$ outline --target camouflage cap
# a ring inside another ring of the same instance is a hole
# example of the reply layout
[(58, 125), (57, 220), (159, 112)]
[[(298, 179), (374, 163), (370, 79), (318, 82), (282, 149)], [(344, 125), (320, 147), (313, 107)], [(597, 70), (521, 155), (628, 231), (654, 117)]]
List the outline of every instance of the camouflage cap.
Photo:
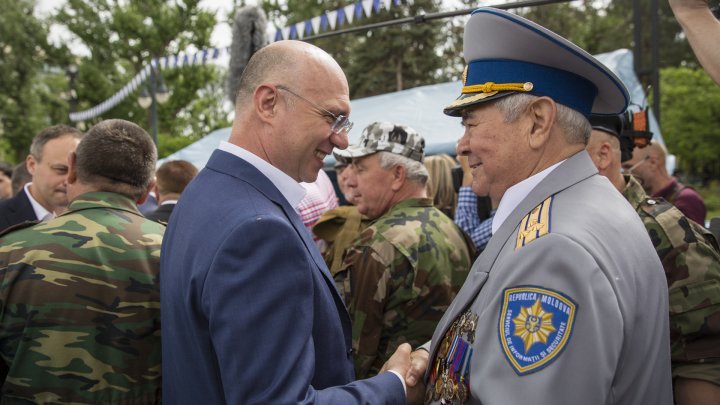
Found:
[(424, 157), (425, 141), (415, 130), (407, 126), (384, 122), (375, 122), (364, 129), (360, 138), (357, 144), (351, 145), (345, 150), (338, 150), (334, 151), (335, 158), (339, 161), (344, 161), (373, 154), (377, 152), (384, 151), (407, 157), (422, 163)]

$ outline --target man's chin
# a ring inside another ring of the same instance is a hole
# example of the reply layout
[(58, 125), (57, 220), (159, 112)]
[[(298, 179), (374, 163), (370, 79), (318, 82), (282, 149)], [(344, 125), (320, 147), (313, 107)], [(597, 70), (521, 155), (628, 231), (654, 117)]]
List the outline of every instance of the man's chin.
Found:
[(69, 204), (69, 201), (66, 196), (65, 198), (53, 200), (53, 206), (58, 208), (58, 209), (62, 208), (66, 208)]

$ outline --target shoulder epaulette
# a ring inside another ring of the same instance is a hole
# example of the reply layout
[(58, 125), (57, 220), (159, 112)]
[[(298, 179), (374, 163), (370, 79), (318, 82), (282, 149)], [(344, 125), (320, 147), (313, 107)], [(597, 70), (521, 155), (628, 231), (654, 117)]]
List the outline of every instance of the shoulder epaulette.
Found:
[(661, 214), (667, 211), (672, 209), (674, 207), (671, 203), (660, 197), (647, 197), (640, 202), (640, 206), (642, 210), (653, 217), (656, 217)]
[(516, 245), (516, 250), (549, 233), (551, 229), (551, 209), (553, 198), (553, 196), (550, 196), (539, 205), (532, 210), (521, 222), (517, 236)]
[(681, 246), (691, 242), (708, 241), (711, 234), (702, 226), (688, 219), (679, 209), (663, 198), (653, 197), (647, 197), (640, 204), (640, 209), (655, 220), (666, 235), (672, 246)]

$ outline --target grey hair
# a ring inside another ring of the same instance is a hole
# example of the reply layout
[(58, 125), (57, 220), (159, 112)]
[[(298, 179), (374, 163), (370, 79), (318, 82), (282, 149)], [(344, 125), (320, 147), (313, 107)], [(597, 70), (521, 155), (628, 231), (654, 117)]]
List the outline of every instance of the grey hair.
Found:
[(388, 170), (397, 165), (404, 167), (406, 172), (407, 179), (421, 186), (425, 187), (427, 183), (429, 176), (427, 169), (422, 163), (404, 156), (389, 152), (383, 151), (379, 151), (378, 156), (379, 164), (383, 169)]
[[(562, 104), (556, 103), (557, 107), (556, 123), (564, 132), (566, 141), (571, 144), (576, 144), (580, 143), (587, 145), (592, 129), (588, 119), (581, 113)], [(528, 94), (520, 93), (501, 98), (496, 101), (496, 106), (503, 112), (506, 122), (513, 122), (517, 120), (522, 112), (538, 97)]]

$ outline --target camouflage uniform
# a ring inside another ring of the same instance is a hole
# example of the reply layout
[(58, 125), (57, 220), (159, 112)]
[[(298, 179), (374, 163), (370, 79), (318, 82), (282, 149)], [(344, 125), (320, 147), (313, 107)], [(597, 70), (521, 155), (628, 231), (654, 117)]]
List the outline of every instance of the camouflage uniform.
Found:
[(472, 244), (448, 217), (432, 206), (432, 199), (407, 199), (395, 205), (384, 215), (371, 224), (346, 252), (342, 268), (335, 278), (348, 307), (353, 323), (353, 349), (355, 353), (356, 378), (362, 378), (376, 374), (401, 343), (408, 342), (414, 347), (430, 340), (436, 325), (464, 282), (470, 266)]
[(6, 234), (0, 240), (0, 355), (2, 359), (2, 402), (19, 402), (93, 404), (152, 404), (161, 402), (161, 373), (159, 263), (161, 239), (166, 227), (142, 217), (132, 200), (115, 193), (94, 192), (84, 194), (74, 200), (66, 213), (52, 220)]
[(328, 211), (323, 214), (314, 226), (312, 230), (314, 235), (320, 238), (327, 243), (327, 247), (323, 254), (323, 257), (333, 277), (340, 270), (342, 263), (342, 257), (344, 252), (355, 240), (360, 233), (368, 226), (371, 221), (366, 217), (359, 213), (355, 206), (343, 206)]
[(648, 197), (639, 183), (633, 177), (625, 176), (627, 185), (623, 194), (639, 214), (649, 234), (665, 270), (669, 288), (670, 319), (672, 372), (674, 377), (681, 377), (704, 380), (720, 385), (720, 254), (715, 240), (708, 230), (688, 219), (675, 207), (663, 199)]

